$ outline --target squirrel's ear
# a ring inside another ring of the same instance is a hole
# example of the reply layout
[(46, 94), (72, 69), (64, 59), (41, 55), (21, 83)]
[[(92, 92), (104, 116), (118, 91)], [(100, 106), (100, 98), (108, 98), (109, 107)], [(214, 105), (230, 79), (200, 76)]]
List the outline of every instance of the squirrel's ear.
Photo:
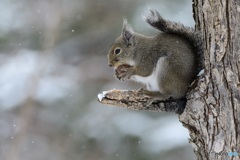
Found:
[(123, 19), (123, 24), (122, 37), (127, 46), (132, 45), (134, 45), (134, 38), (133, 34), (134, 32), (132, 27), (130, 27), (132, 26), (128, 24), (126, 19)]

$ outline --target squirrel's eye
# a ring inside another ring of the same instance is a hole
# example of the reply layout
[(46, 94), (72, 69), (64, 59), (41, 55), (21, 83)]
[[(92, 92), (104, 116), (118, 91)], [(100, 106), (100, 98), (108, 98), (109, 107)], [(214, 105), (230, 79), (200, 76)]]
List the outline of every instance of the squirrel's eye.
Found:
[(114, 51), (115, 54), (119, 54), (121, 51), (121, 49), (120, 48), (116, 48)]

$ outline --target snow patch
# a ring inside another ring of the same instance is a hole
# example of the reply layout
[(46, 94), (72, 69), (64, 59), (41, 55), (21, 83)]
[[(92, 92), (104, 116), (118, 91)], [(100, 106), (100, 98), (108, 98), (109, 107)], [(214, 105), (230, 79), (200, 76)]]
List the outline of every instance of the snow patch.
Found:
[(101, 102), (104, 97), (105, 99), (105, 95), (109, 92), (108, 91), (104, 91), (100, 94), (98, 94), (98, 100)]
[(198, 77), (204, 74), (204, 69), (203, 69), (198, 73), (197, 77), (198, 75)]

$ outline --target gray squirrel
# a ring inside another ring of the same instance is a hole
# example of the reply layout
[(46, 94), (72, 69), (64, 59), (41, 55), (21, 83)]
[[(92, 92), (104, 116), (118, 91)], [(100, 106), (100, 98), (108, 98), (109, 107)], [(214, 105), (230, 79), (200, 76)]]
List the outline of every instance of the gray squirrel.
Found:
[(124, 19), (122, 33), (115, 41), (112, 45), (108, 53), (108, 62), (110, 67), (114, 67), (116, 77), (120, 80), (130, 79), (134, 81), (139, 82), (145, 85), (146, 89), (138, 90), (141, 94), (155, 98), (159, 100), (166, 100), (170, 98), (177, 99), (185, 97), (188, 88), (202, 67), (202, 57), (203, 53), (201, 36), (193, 28), (187, 27), (179, 23), (169, 21), (162, 18), (158, 12), (150, 9), (149, 14), (146, 18), (146, 22), (153, 27), (161, 31), (161, 32), (154, 36), (150, 37), (134, 32), (133, 28)]

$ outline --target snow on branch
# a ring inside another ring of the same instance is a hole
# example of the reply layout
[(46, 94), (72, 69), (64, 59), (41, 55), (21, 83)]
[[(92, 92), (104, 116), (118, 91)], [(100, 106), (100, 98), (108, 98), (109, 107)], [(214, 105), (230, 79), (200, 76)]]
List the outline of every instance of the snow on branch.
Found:
[(110, 90), (108, 91), (104, 91), (103, 93), (99, 94), (98, 95), (98, 100), (100, 103), (109, 105), (119, 107), (127, 108), (133, 110), (144, 110), (162, 112), (174, 112), (178, 114), (181, 114), (184, 110), (186, 103), (186, 99), (182, 99), (176, 100), (170, 99), (162, 101), (155, 101), (151, 104), (149, 104), (149, 101), (154, 98), (148, 97), (146, 97), (142, 95), (137, 91), (131, 90)]

